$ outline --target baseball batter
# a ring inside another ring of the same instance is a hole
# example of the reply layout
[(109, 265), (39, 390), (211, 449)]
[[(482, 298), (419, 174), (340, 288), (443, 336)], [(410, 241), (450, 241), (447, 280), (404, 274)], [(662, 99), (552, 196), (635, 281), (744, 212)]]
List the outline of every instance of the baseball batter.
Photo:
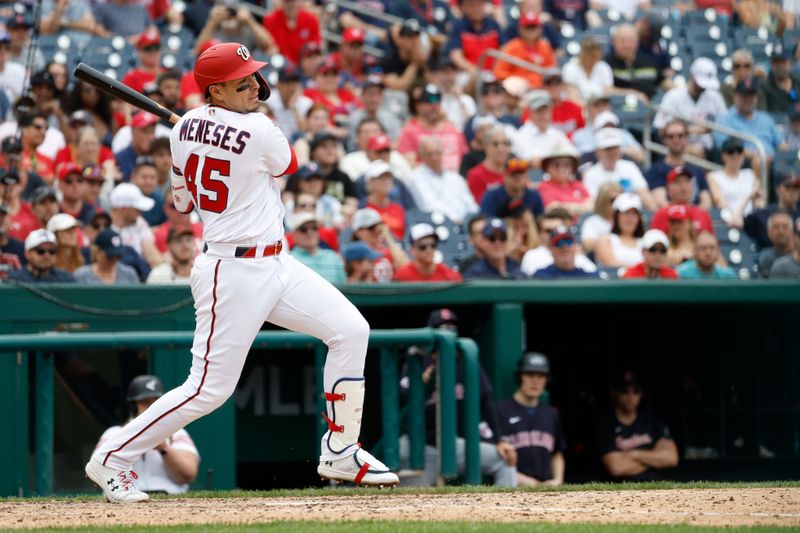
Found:
[(184, 213), (196, 208), (204, 224), (205, 251), (196, 259), (191, 276), (191, 288), (195, 302), (196, 316), (192, 368), (186, 382), (166, 394), (96, 450), (85, 469), (87, 476), (101, 488), (109, 501), (120, 503), (144, 501), (149, 497), (135, 487), (136, 474), (130, 469), (135, 460), (187, 424), (221, 406), (234, 391), (251, 344), (265, 321), (321, 339), (329, 348), (324, 374), (328, 429), (322, 440), (318, 472), (323, 478), (366, 485), (397, 485), (398, 477), (358, 444), (364, 396), (363, 371), (370, 327), (355, 307), (330, 283), (282, 250), (284, 212), (276, 178), (296, 171), (297, 159), (285, 136), (269, 118), (257, 111), (259, 101), (267, 98), (271, 90), (258, 71), (266, 64), (253, 59), (245, 46), (227, 42), (208, 48), (198, 59), (193, 74), (208, 104), (187, 112), (172, 129), (171, 142), (173, 162), (172, 185), (175, 207)]

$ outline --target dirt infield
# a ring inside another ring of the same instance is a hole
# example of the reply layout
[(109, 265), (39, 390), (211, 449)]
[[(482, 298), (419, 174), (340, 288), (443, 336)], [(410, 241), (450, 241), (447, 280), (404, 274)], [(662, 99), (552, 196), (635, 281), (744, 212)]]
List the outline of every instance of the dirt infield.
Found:
[(800, 488), (744, 488), (740, 489), (696, 489), (604, 491), (425, 494), (421, 495), (382, 493), (371, 495), (282, 498), (208, 498), (158, 499), (142, 504), (122, 507), (99, 501), (85, 499), (0, 503), (0, 528), (31, 528), (61, 526), (116, 525), (235, 524), (260, 523), (278, 520), (398, 520), (496, 522), (579, 522), (645, 524), (686, 524), (712, 526), (800, 526)]

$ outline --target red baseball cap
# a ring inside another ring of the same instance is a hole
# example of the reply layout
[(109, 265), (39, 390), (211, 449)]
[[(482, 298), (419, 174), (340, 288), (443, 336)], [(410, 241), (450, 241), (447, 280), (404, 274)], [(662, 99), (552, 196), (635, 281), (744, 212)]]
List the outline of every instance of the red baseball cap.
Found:
[(518, 23), (522, 26), (535, 26), (537, 27), (541, 25), (541, 20), (538, 13), (531, 11), (524, 13), (520, 18)]
[(677, 220), (681, 221), (689, 219), (689, 214), (686, 205), (672, 205), (667, 208), (666, 214), (669, 220)]
[(680, 176), (686, 176), (690, 179), (694, 176), (687, 166), (682, 165), (678, 165), (669, 172), (667, 176), (667, 183), (671, 183)]
[(342, 34), (342, 39), (344, 43), (364, 43), (365, 39), (365, 35), (364, 31), (359, 28), (347, 28)]
[(530, 168), (530, 164), (527, 160), (516, 158), (512, 158), (507, 161), (506, 166), (506, 172), (512, 173), (523, 172), (527, 172)]
[(382, 134), (377, 136), (370, 139), (367, 146), (368, 150), (379, 151), (391, 148), (391, 140), (386, 134)]
[(140, 111), (134, 115), (132, 119), (130, 124), (131, 128), (144, 128), (155, 124), (159, 122), (159, 118), (155, 115), (144, 111)]
[(161, 41), (159, 33), (156, 31), (146, 31), (141, 33), (136, 42), (136, 48), (143, 48), (154, 45), (160, 45)]
[(58, 176), (59, 180), (64, 181), (69, 175), (74, 174), (78, 175), (83, 176), (83, 171), (80, 166), (73, 162), (69, 162), (62, 165), (59, 171)]

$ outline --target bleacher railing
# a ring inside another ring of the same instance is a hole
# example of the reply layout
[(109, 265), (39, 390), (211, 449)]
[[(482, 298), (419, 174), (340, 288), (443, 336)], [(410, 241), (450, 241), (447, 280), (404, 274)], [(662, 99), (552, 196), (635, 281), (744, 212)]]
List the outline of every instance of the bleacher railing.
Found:
[[(457, 424), (455, 391), (457, 350), (464, 359), (465, 371), (464, 419), (465, 429), (465, 482), (478, 485), (481, 481), (478, 428), (479, 422), (478, 347), (472, 339), (457, 339), (453, 332), (423, 328), (415, 329), (371, 330), (369, 342), (370, 348), (381, 348), (381, 378), (384, 455), (387, 466), (396, 470), (400, 465), (398, 443), (400, 424), (398, 393), (398, 356), (407, 352), (401, 349), (419, 344), (437, 352), (437, 471), (441, 480), (455, 478), (458, 474), (456, 455)], [(126, 349), (147, 347), (153, 349), (153, 357), (174, 370), (178, 363), (171, 350), (190, 348), (193, 342), (193, 332), (138, 331), (119, 333), (50, 333), (10, 335), (0, 336), (0, 357), (15, 357), (19, 362), (31, 352), (35, 360), (34, 394), (35, 424), (35, 494), (42, 496), (53, 493), (54, 385), (54, 352), (84, 349)], [(425, 403), (420, 356), (409, 356), (409, 434), (410, 448), (409, 463), (412, 470), (425, 469)], [(303, 334), (287, 331), (267, 331), (258, 333), (251, 349), (283, 350), (288, 349), (314, 349), (317, 383), (317, 408), (321, 413), (327, 410), (321, 387), (327, 348), (320, 340)], [(21, 496), (31, 494), (27, 486), (28, 446), (16, 446), (12, 443), (10, 456), (6, 456), (8, 468), (17, 472), (12, 477), (20, 481), (12, 492), (8, 487), (0, 487), (0, 495)], [(11, 420), (11, 435), (27, 436), (23, 421)], [(328, 428), (321, 419), (317, 429), (317, 443)], [(217, 434), (218, 439), (234, 439), (234, 435)], [(20, 398), (11, 398), (11, 405)]]
[[(650, 105), (643, 125), (643, 144), (646, 151), (646, 165), (652, 164), (651, 153), (656, 152), (666, 155), (668, 151), (665, 145), (653, 141), (652, 130), (652, 121), (655, 115), (659, 111), (670, 117), (680, 119), (687, 123), (700, 126), (714, 132), (718, 132), (753, 144), (761, 160), (758, 173), (763, 191), (769, 191), (768, 179), (769, 169), (764, 143), (757, 137), (751, 134), (716, 124), (708, 121), (683, 114), (672, 109), (668, 109), (660, 105), (656, 106)], [(683, 157), (688, 162), (709, 170), (715, 170), (722, 167), (704, 159), (687, 154)]]

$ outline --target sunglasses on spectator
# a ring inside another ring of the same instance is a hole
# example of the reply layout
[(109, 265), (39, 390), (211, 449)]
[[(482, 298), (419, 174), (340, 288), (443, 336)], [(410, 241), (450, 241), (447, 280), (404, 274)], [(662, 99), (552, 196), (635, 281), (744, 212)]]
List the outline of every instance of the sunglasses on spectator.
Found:
[(104, 229), (108, 226), (106, 224), (94, 222), (95, 223), (91, 223), (92, 228), (99, 231)]
[(34, 248), (33, 251), (39, 255), (54, 255), (56, 254), (56, 250), (55, 248), (51, 248), (47, 247), (49, 248)]
[(495, 243), (499, 241), (500, 242), (506, 242), (507, 240), (507, 236), (505, 235), (495, 234), (488, 237), (487, 238), (490, 242)]
[(316, 209), (317, 205), (316, 203), (299, 203), (294, 206), (298, 209)]
[(329, 77), (334, 77), (339, 75), (339, 72), (335, 70), (327, 70), (320, 73), (322, 76)]
[(735, 154), (736, 155), (742, 155), (744, 150), (742, 149), (744, 148), (737, 148), (735, 149), (726, 150), (722, 153), (725, 153), (731, 155)]
[(82, 183), (85, 181), (84, 179), (79, 177), (80, 178), (66, 179), (64, 180), (64, 184), (67, 185), (72, 185), (78, 183)]
[(418, 250), (423, 251), (430, 249), (434, 249), (434, 251), (437, 247), (437, 243), (433, 242), (434, 243), (424, 243), (416, 244), (415, 246)]
[(735, 69), (751, 68), (753, 64), (749, 63), (733, 63), (732, 67)]
[(381, 223), (377, 223), (379, 224), (376, 224), (367, 228), (369, 231), (376, 232), (380, 230)]
[(665, 134), (664, 137), (666, 139), (680, 139), (686, 137), (686, 133), (672, 133), (670, 134)]
[(159, 50), (160, 46), (156, 44), (152, 45), (149, 45), (141, 49), (145, 52), (155, 52)]
[(317, 225), (305, 225), (297, 229), (298, 232), (302, 233), (317, 232), (319, 228)]
[(664, 254), (668, 253), (666, 247), (658, 245), (654, 246), (653, 246), (648, 249), (648, 252), (656, 254)]

